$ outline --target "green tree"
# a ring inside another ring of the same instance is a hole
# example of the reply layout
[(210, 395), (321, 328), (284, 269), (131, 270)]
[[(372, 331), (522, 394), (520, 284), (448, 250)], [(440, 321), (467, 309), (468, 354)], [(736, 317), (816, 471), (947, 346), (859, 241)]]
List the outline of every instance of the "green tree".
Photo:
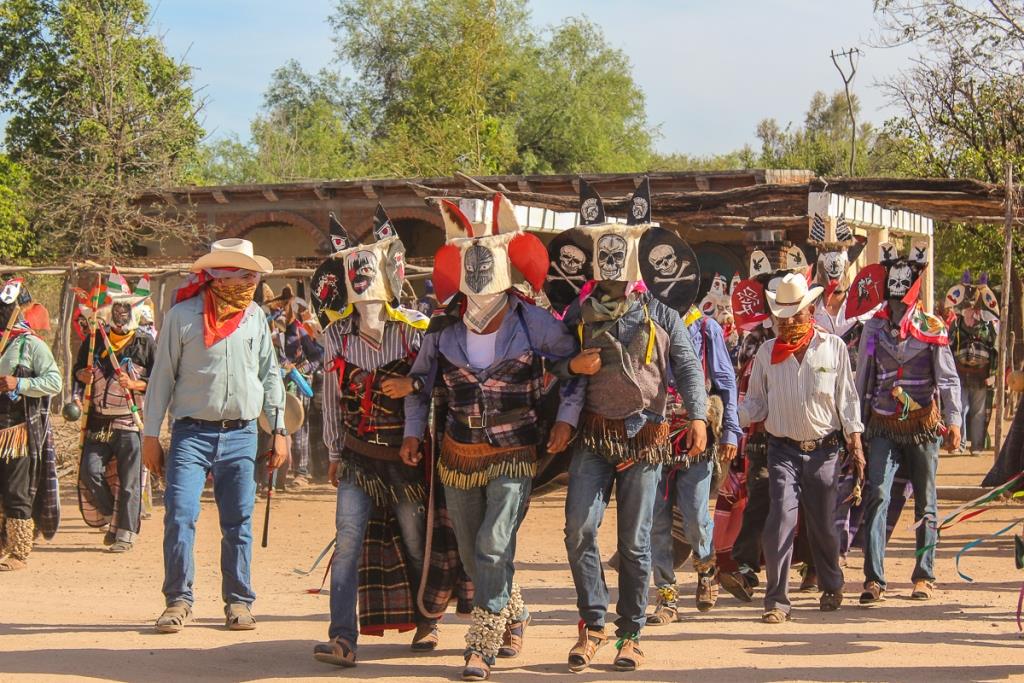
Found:
[(28, 183), (27, 173), (7, 156), (0, 154), (0, 260), (9, 263), (31, 254), (30, 236), (25, 197)]
[(196, 118), (199, 106), (190, 83), (192, 69), (168, 56), (160, 39), (149, 32), (149, 8), (145, 0), (9, 0), (0, 5), (0, 82), (6, 86), (0, 94), (0, 105), (11, 115), (6, 132), (6, 149), (29, 172), (28, 207), (40, 241), (53, 251), (101, 257), (132, 252), (141, 240), (189, 237), (194, 234), (187, 212), (177, 213), (140, 205), (135, 199), (144, 189), (179, 184), (194, 165), (196, 149), (203, 132)]

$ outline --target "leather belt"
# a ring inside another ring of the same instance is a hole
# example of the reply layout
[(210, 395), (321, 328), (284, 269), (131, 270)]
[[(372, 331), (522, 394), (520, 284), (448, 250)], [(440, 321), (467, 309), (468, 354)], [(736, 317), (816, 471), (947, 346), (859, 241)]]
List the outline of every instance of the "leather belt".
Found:
[(457, 421), (471, 429), (482, 429), (488, 427), (495, 427), (516, 422), (529, 412), (530, 408), (524, 408), (502, 412), (480, 415), (463, 415), (453, 411), (452, 414)]
[(831, 448), (842, 444), (841, 432), (835, 431), (819, 439), (800, 441), (784, 437), (773, 435), (770, 437), (788, 444), (794, 447), (803, 453), (809, 453), (817, 450), (821, 448)]
[(225, 431), (241, 429), (249, 425), (251, 420), (238, 419), (213, 421), (209, 420), (205, 420), (189, 417), (182, 417), (175, 421), (185, 424), (190, 424)]

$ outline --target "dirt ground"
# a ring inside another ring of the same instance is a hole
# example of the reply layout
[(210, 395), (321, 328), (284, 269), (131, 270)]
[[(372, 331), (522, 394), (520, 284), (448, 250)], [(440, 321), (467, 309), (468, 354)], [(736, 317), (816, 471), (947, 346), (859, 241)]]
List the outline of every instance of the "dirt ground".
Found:
[[(29, 570), (0, 576), (0, 681), (101, 680), (132, 681), (266, 681), (341, 677), (384, 680), (458, 680), (466, 621), (449, 616), (443, 621), (438, 652), (414, 656), (408, 649), (408, 633), (361, 640), (359, 667), (343, 671), (312, 660), (312, 644), (326, 638), (328, 597), (306, 593), (319, 584), (322, 573), (302, 578), (292, 568), (307, 568), (333, 534), (334, 490), (324, 485), (308, 491), (275, 496), (269, 549), (254, 548), (253, 576), (259, 597), (254, 608), (260, 627), (252, 632), (226, 632), (219, 597), (218, 530), (213, 500), (207, 495), (199, 525), (196, 559), (197, 621), (179, 635), (157, 635), (151, 624), (162, 608), (161, 509), (145, 524), (135, 551), (118, 557), (103, 552), (100, 533), (84, 527), (72, 497), (67, 497), (63, 529), (53, 543), (37, 546)], [(600, 651), (593, 669), (572, 680), (706, 681), (987, 681), (1024, 679), (1024, 646), (1013, 619), (1023, 574), (1013, 567), (1011, 537), (994, 540), (967, 554), (961, 567), (976, 580), (969, 584), (957, 578), (952, 558), (964, 543), (1024, 516), (1024, 505), (1004, 505), (952, 529), (939, 547), (937, 567), (940, 586), (934, 601), (922, 604), (908, 600), (914, 541), (908, 529), (913, 514), (904, 515), (890, 547), (888, 600), (874, 609), (856, 606), (862, 563), (859, 552), (852, 554), (847, 572), (846, 604), (838, 613), (819, 613), (816, 595), (796, 594), (793, 622), (774, 626), (760, 624), (760, 601), (744, 605), (724, 592), (716, 610), (698, 615), (687, 596), (680, 624), (645, 629), (646, 665), (633, 675), (611, 670), (612, 648)], [(491, 679), (512, 683), (569, 677), (564, 662), (576, 630), (575, 595), (562, 546), (563, 491), (535, 499), (519, 537), (518, 577), (534, 616), (522, 657), (498, 662)], [(942, 457), (939, 484), (977, 484), (992, 461), (987, 457)], [(601, 546), (608, 555), (614, 547), (614, 509), (606, 520)], [(693, 572), (688, 566), (678, 575), (690, 595)], [(258, 502), (257, 540), (262, 526), (262, 501)], [(956, 505), (945, 501), (942, 512)]]

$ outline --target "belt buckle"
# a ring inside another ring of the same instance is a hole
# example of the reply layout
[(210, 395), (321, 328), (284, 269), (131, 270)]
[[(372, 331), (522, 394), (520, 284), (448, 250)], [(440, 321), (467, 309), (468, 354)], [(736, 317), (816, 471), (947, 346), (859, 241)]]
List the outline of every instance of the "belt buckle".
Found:
[(467, 417), (467, 426), (472, 429), (482, 429), (486, 426), (486, 422), (485, 415), (471, 415)]
[(799, 442), (799, 447), (802, 452), (807, 453), (814, 451), (817, 447), (819, 441), (813, 440), (808, 440)]
[(223, 430), (228, 430), (235, 426), (237, 422), (236, 420), (220, 420), (220, 428)]

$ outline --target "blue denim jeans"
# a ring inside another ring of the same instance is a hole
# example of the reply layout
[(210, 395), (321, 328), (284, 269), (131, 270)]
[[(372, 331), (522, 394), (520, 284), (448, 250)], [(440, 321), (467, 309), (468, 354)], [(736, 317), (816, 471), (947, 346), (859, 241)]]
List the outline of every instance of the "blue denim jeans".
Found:
[[(884, 562), (886, 543), (886, 520), (893, 478), (903, 461), (908, 467), (914, 493), (915, 521), (927, 518), (916, 530), (916, 548), (919, 550), (936, 542), (937, 506), (936, 475), (941, 439), (936, 439), (925, 445), (901, 445), (876, 435), (870, 442), (867, 467), (870, 486), (865, 504), (865, 517), (864, 572), (866, 581), (876, 581), (885, 588)], [(916, 558), (912, 580), (934, 580), (934, 559), (935, 551), (934, 547)]]
[[(330, 595), (330, 607), (331, 619), (329, 630), (329, 638), (341, 637), (355, 648), (358, 636), (357, 609), (359, 577), (359, 563), (362, 556), (364, 539), (369, 519), (375, 510), (375, 502), (364, 490), (353, 484), (342, 480), (338, 485), (336, 509), (336, 546), (331, 562)], [(406, 558), (410, 565), (410, 575), (419, 578), (423, 564), (426, 517), (424, 503), (414, 501), (403, 501), (391, 505), (391, 512), (398, 524)], [(414, 591), (418, 588), (418, 584), (413, 586)]]
[(229, 430), (176, 421), (172, 427), (170, 448), (165, 465), (164, 567), (165, 571), (163, 591), (167, 605), (178, 600), (193, 604), (194, 561), (193, 553), (196, 525), (200, 511), (200, 498), (209, 473), (213, 475), (215, 500), (218, 508), (222, 539), (221, 544), (222, 598), (226, 603), (252, 604), (255, 598), (250, 575), (252, 548), (252, 515), (255, 499), (254, 469), (257, 450), (257, 426), (255, 419), (243, 428)]
[(965, 443), (969, 441), (971, 450), (980, 450), (985, 448), (986, 443), (989, 414), (987, 407), (988, 396), (990, 389), (985, 386), (976, 387), (961, 384), (961, 403), (962, 409), (961, 430), (962, 438)]
[[(464, 568), (474, 585), (474, 605), (496, 614), (506, 607), (509, 599), (515, 570), (514, 563), (517, 533), (524, 517), (532, 483), (530, 478), (497, 477), (483, 487), (462, 489), (445, 486), (445, 497), (448, 511), (454, 527), (460, 556)], [(525, 606), (519, 620), (525, 620), (529, 615)]]
[(709, 509), (710, 489), (713, 472), (713, 463), (709, 458), (675, 470), (666, 466), (656, 495), (651, 536), (651, 552), (655, 586), (661, 587), (672, 586), (675, 582), (672, 530), (672, 514), (673, 502), (680, 512), (683, 520), (683, 532), (692, 549), (695, 566), (713, 562), (715, 558), (713, 543), (713, 522)]
[(620, 555), (619, 594), (617, 605), (616, 636), (621, 637), (639, 633), (646, 622), (648, 586), (651, 576), (651, 530), (654, 504), (663, 466), (638, 463), (620, 472), (601, 456), (582, 446), (577, 446), (569, 470), (569, 482), (566, 503), (565, 544), (577, 594), (577, 605), (580, 616), (588, 627), (599, 630), (604, 628), (609, 599), (609, 594), (597, 541), (598, 531), (609, 502), (613, 483), (616, 487), (617, 525), (617, 549)]

